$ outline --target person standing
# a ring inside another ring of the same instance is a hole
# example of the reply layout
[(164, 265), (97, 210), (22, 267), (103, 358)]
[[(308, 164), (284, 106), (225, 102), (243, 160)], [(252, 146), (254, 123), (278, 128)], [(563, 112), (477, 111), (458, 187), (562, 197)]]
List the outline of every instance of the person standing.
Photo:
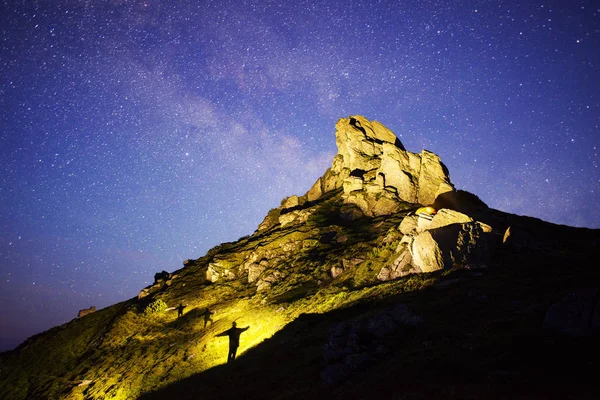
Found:
[(220, 337), (227, 336), (229, 337), (229, 350), (227, 363), (230, 363), (234, 361), (238, 347), (239, 347), (240, 335), (249, 328), (249, 326), (242, 328), (237, 328), (235, 320), (234, 321), (231, 328), (221, 333), (216, 335), (216, 337)]

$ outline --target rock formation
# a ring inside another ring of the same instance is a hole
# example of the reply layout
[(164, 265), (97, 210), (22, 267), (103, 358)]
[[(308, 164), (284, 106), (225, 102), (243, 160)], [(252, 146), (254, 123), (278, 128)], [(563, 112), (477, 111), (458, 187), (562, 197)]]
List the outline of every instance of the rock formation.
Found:
[(400, 210), (405, 203), (429, 205), (433, 203), (438, 195), (454, 190), (449, 178), (448, 171), (438, 156), (426, 150), (418, 154), (406, 150), (396, 135), (379, 122), (372, 122), (361, 116), (352, 116), (338, 120), (336, 127), (336, 141), (338, 152), (331, 167), (322, 178), (317, 181), (309, 193), (325, 193), (342, 186), (346, 203), (356, 204), (364, 214), (370, 216), (391, 214)]
[[(450, 181), (448, 171), (437, 155), (426, 150), (419, 153), (408, 152), (393, 132), (377, 121), (370, 121), (362, 116), (358, 115), (340, 119), (336, 125), (336, 142), (339, 152), (334, 158), (332, 165), (323, 176), (319, 178), (304, 196), (292, 196), (282, 201), (278, 223), (285, 225), (295, 221), (304, 222), (310, 215), (302, 206), (318, 201), (324, 195), (337, 189), (342, 189), (344, 203), (350, 206), (348, 216), (352, 219), (362, 216), (376, 216), (393, 214), (414, 204), (428, 205), (433, 204), (438, 196), (454, 192), (454, 187)], [(265, 230), (273, 226), (275, 222), (272, 214), (267, 216), (258, 230)]]
[(95, 312), (96, 311), (96, 307), (95, 306), (91, 306), (91, 307), (87, 309), (83, 309), (79, 310), (78, 314), (78, 318), (80, 318)]
[(398, 256), (390, 265), (383, 267), (378, 275), (378, 279), (384, 281), (393, 279), (413, 273), (430, 272), (447, 268), (456, 265), (486, 265), (489, 261), (489, 240), (488, 235), (492, 230), (489, 225), (475, 221), (470, 217), (454, 210), (442, 209), (432, 218), (421, 214), (417, 215), (413, 214), (406, 216), (400, 224), (399, 229), (404, 235), (396, 250)]

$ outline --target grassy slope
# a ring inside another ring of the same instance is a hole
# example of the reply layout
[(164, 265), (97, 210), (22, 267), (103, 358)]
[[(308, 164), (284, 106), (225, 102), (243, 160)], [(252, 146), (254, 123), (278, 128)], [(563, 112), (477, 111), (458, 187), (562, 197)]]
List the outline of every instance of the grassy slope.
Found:
[[(533, 399), (598, 398), (600, 391), (596, 383), (596, 372), (600, 363), (600, 346), (596, 339), (580, 339), (574, 340), (545, 337), (541, 328), (545, 312), (550, 305), (575, 287), (599, 287), (600, 271), (593, 266), (599, 255), (599, 231), (579, 230), (537, 222), (537, 227), (545, 227), (546, 236), (551, 245), (520, 252), (497, 249), (492, 265), (485, 271), (459, 269), (407, 278), (382, 285), (378, 291), (386, 296), (362, 297), (362, 301), (351, 307), (322, 314), (304, 315), (263, 343), (240, 357), (234, 365), (219, 366), (142, 397), (142, 399), (244, 398), (251, 399), (327, 398), (360, 399), (377, 397), (413, 399), (447, 398), (452, 399), (499, 399), (512, 398)], [(386, 358), (357, 372), (345, 383), (335, 387), (324, 387), (320, 382), (320, 372), (324, 366), (323, 351), (329, 327), (338, 322), (386, 307), (391, 303), (402, 303), (424, 318), (424, 322), (408, 335), (404, 332), (386, 339), (392, 351)], [(417, 278), (424, 289), (394, 294), (395, 290), (412, 283)], [(452, 282), (446, 286), (429, 285), (433, 282)]]
[[(597, 274), (585, 260), (596, 258), (587, 253), (598, 250), (585, 241), (595, 235), (597, 244), (598, 231), (578, 230), (496, 212), (486, 214), (487, 221), (502, 230), (507, 224), (527, 226), (531, 233), (548, 243), (527, 253), (496, 253), (493, 264), (481, 277), (464, 270), (414, 276), (379, 285), (374, 278), (381, 267), (393, 259), (397, 226), (406, 213), (384, 218), (367, 219), (346, 223), (334, 214), (337, 198), (333, 196), (314, 206), (315, 212), (305, 224), (279, 227), (216, 248), (178, 272), (171, 286), (151, 295), (173, 307), (181, 303), (188, 304), (183, 318), (177, 319), (175, 310), (149, 316), (140, 313), (147, 302), (132, 300), (120, 303), (32, 338), (23, 346), (0, 357), (0, 399), (64, 398), (69, 399), (128, 399), (163, 388), (154, 397), (172, 399), (175, 392), (182, 398), (192, 398), (191, 392), (211, 399), (218, 395), (279, 398), (314, 396), (350, 397), (370, 394), (374, 387), (390, 391), (402, 380), (420, 393), (425, 385), (435, 391), (457, 386), (463, 391), (475, 378), (474, 389), (476, 393), (502, 377), (530, 377), (531, 371), (514, 370), (514, 346), (520, 346), (519, 340), (536, 342), (538, 365), (545, 366), (544, 350), (556, 351), (539, 337), (540, 321), (547, 306), (572, 287), (599, 283)], [(322, 347), (331, 323), (382, 307), (391, 302), (403, 302), (426, 320), (412, 337), (390, 338), (393, 354), (348, 383), (335, 389), (321, 388), (319, 375), (322, 367)], [(268, 290), (258, 293), (242, 273), (237, 279), (211, 284), (205, 280), (208, 264), (217, 259), (234, 270), (255, 251), (266, 252), (273, 259), (265, 274), (277, 270), (288, 275)], [(232, 320), (250, 328), (242, 337), (241, 356), (234, 366), (221, 365), (226, 359), (227, 341), (213, 336), (230, 327)], [(333, 281), (328, 273), (332, 266), (341, 266), (342, 259), (361, 258), (365, 261)], [(344, 242), (319, 243), (319, 239), (332, 230), (348, 239)], [(214, 311), (213, 323), (204, 328), (203, 312), (207, 307)], [(435, 281), (459, 279), (445, 288), (433, 288)], [(387, 235), (389, 243), (381, 242)]]

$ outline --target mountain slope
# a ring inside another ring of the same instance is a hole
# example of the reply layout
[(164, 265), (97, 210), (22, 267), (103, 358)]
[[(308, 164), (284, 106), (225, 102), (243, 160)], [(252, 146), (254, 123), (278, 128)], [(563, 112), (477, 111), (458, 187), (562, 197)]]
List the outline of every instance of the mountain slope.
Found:
[[(598, 256), (599, 231), (563, 227), (490, 209), (474, 195), (454, 189), (442, 160), (431, 152), (410, 153), (385, 126), (356, 115), (337, 122), (336, 141), (339, 151), (331, 167), (305, 195), (286, 198), (279, 207), (270, 211), (253, 235), (215, 247), (199, 260), (187, 260), (178, 272), (157, 274), (154, 284), (142, 290), (137, 298), (111, 306), (36, 336), (0, 358), (0, 397), (4, 399), (130, 399), (145, 394), (151, 398), (236, 397), (368, 396), (376, 385), (382, 391), (392, 390), (401, 381), (421, 394), (450, 389), (479, 391), (490, 385), (509, 390), (496, 380), (540, 378), (536, 368), (552, 365), (541, 352), (561, 350), (563, 345), (547, 344), (542, 337), (542, 323), (547, 307), (574, 288), (598, 285), (598, 273), (585, 262)], [(249, 327), (242, 335), (238, 361), (226, 366), (227, 339), (214, 337), (232, 326)], [(525, 363), (511, 346), (526, 346), (534, 342), (535, 363)], [(185, 306), (180, 319), (175, 308)]]

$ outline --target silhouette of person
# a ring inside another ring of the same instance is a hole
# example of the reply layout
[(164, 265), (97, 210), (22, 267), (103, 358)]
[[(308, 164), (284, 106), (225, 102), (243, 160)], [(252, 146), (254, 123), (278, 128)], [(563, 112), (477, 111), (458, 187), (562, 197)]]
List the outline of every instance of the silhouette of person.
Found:
[(250, 327), (240, 328), (236, 328), (236, 322), (232, 322), (232, 327), (229, 329), (221, 333), (216, 335), (217, 337), (224, 336), (229, 336), (229, 348), (228, 359), (227, 363), (231, 363), (235, 359), (237, 350), (239, 346), (240, 335)]
[(213, 321), (211, 317), (214, 313), (212, 312), (207, 308), (204, 314), (203, 313), (204, 319), (204, 328), (206, 328), (208, 322), (213, 323)]
[(186, 306), (184, 306), (181, 302), (180, 304), (177, 308), (178, 312), (178, 318), (182, 316), (183, 315), (183, 311)]

